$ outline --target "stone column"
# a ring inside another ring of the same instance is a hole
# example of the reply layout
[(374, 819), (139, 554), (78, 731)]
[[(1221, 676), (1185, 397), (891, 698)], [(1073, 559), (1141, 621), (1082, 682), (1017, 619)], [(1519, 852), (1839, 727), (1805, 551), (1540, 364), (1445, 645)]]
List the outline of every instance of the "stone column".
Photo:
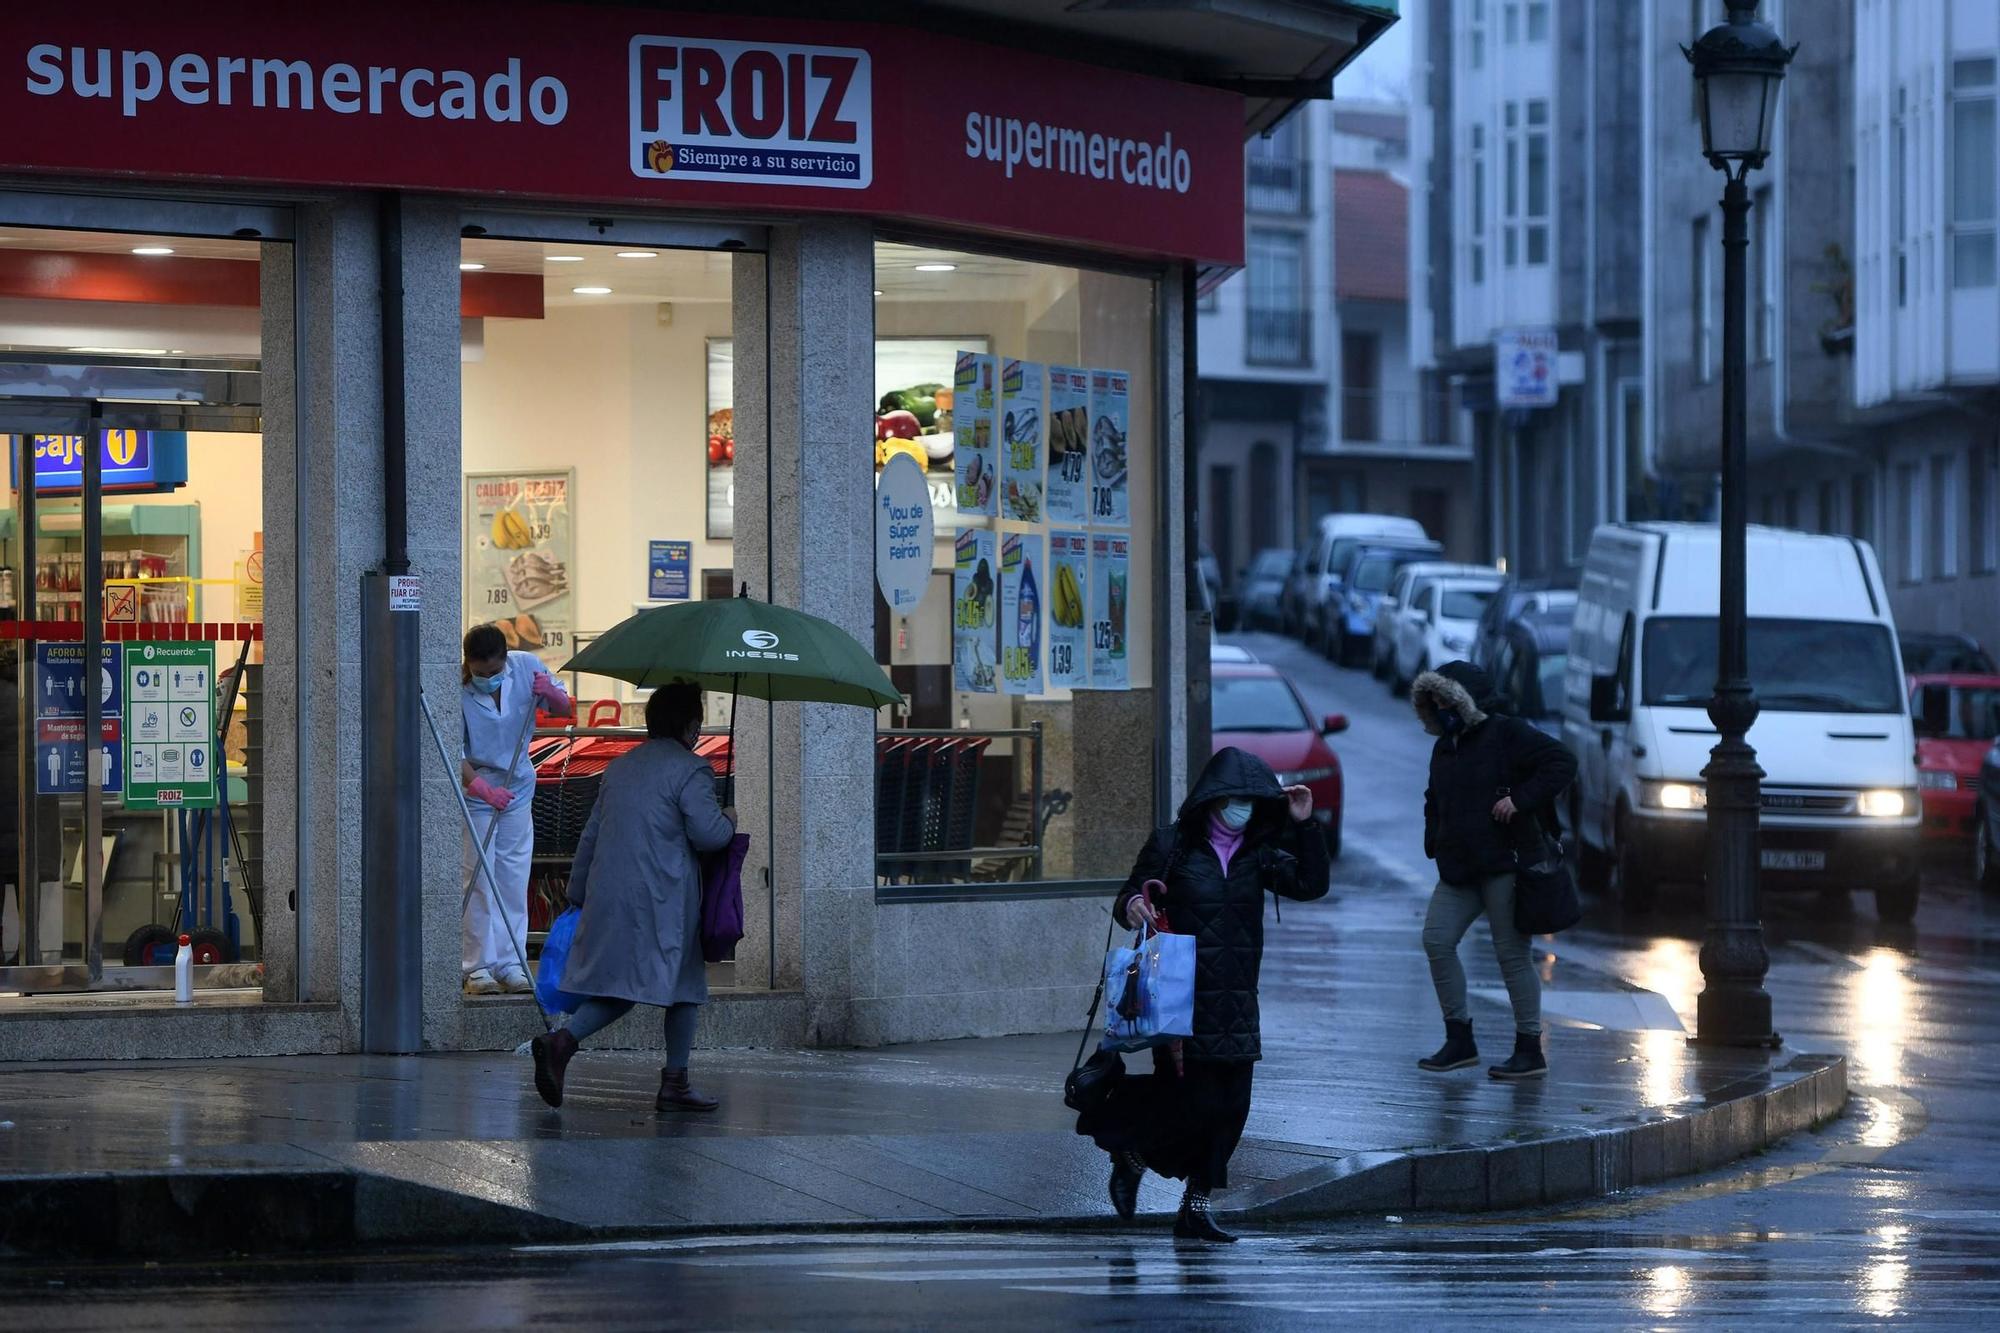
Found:
[[(758, 596), (832, 620), (865, 645), (873, 642), (873, 430), (873, 236), (866, 222), (840, 220), (775, 229), (769, 257), (740, 256), (735, 269), (735, 359), (738, 456), (735, 547), (737, 576)], [(754, 843), (745, 879), (749, 930), (737, 973), (743, 985), (759, 984), (774, 973), (778, 988), (807, 990), (809, 1040), (837, 1044), (848, 1028), (847, 1002), (867, 985), (850, 960), (867, 952), (873, 904), (874, 713), (848, 706), (747, 704), (739, 720), (739, 809)], [(775, 887), (776, 938), (769, 931), (764, 895), (765, 871)]]

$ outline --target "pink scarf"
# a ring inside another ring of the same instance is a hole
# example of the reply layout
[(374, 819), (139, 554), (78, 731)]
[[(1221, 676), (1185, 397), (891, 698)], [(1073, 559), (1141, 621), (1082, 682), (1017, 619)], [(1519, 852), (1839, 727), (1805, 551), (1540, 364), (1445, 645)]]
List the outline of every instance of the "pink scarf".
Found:
[(1209, 840), (1226, 876), (1232, 858), (1239, 849), (1243, 841), (1243, 831), (1230, 829), (1215, 815), (1211, 813), (1209, 821)]

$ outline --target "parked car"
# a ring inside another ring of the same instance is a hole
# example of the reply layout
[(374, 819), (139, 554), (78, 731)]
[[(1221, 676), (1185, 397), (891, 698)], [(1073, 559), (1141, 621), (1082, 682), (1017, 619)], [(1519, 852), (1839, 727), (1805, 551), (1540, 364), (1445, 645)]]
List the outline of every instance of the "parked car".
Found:
[(2000, 739), (2000, 674), (1973, 675), (1941, 674), (1913, 677), (1908, 701), (1917, 741), (1917, 764), (1923, 804), (1923, 828), (1926, 839), (1953, 841), (1972, 839), (1977, 832), (1976, 803), (1981, 765), (1994, 742)]
[(1377, 609), (1396, 573), (1407, 564), (1437, 561), (1443, 550), (1438, 542), (1428, 540), (1410, 540), (1357, 545), (1351, 549), (1337, 579), (1333, 600), (1320, 611), (1322, 620), (1329, 628), (1328, 655), (1341, 666), (1357, 667), (1367, 664), (1374, 637)]
[(1561, 739), (1568, 667), (1568, 652), (1572, 620), (1567, 611), (1521, 615), (1508, 625), (1493, 660), (1492, 677), (1507, 710), (1555, 738)]
[(1233, 608), (1230, 603), (1225, 601), (1217, 558), (1204, 546), (1197, 556), (1197, 566), (1208, 611), (1217, 630), (1225, 632), (1233, 628)]
[(1253, 663), (1258, 660), (1246, 649), (1238, 645), (1225, 643), (1212, 639), (1210, 646), (1210, 664), (1244, 664)]
[(1323, 827), (1330, 856), (1337, 856), (1341, 844), (1343, 789), (1341, 765), (1326, 738), (1347, 730), (1348, 720), (1343, 713), (1327, 714), (1315, 726), (1302, 698), (1288, 677), (1269, 664), (1217, 664), (1211, 675), (1211, 731), (1214, 750), (1232, 745), (1263, 758), (1274, 769), (1281, 785), (1305, 784), (1314, 795), (1314, 818)]
[(1475, 575), (1441, 577), (1426, 581), (1413, 606), (1402, 617), (1398, 626), (1391, 675), (1392, 692), (1401, 695), (1419, 674), (1445, 662), (1460, 659), (1470, 650), (1472, 636), (1487, 601), (1496, 593), (1501, 577), (1490, 569)]
[(1239, 580), (1235, 599), (1236, 627), (1249, 630), (1282, 628), (1282, 597), (1298, 558), (1296, 552), (1283, 548), (1266, 548), (1257, 552)]
[(1913, 632), (1900, 636), (1901, 654), (1905, 675), (1911, 677), (1945, 674), (1994, 674), (2000, 668), (1978, 642), (1964, 634)]
[[(1764, 887), (1844, 891), (1852, 885), (1873, 885), (1878, 918), (1907, 923), (1916, 911), (1921, 887), (1920, 810), (1913, 730), (1886, 590), (1872, 547), (1844, 538), (1752, 527), (1747, 541), (1748, 662), (1761, 710), (1748, 738), (1765, 773), (1759, 849)], [(1591, 540), (1572, 628), (1562, 737), (1580, 761), (1570, 811), (1587, 883), (1612, 884), (1635, 910), (1649, 905), (1659, 882), (1700, 883), (1707, 858), (1703, 772), (1717, 733), (1706, 711), (1716, 673), (1720, 542), (1714, 525), (1646, 523), (1600, 526)]]
[(1397, 573), (1378, 607), (1371, 659), (1373, 674), (1379, 679), (1389, 679), (1398, 624), (1428, 581), (1442, 576), (1493, 573), (1490, 567), (1443, 561), (1415, 563), (1403, 566)]
[[(1307, 576), (1301, 603), (1300, 640), (1330, 656), (1335, 646), (1339, 583), (1341, 575), (1355, 548), (1365, 542), (1427, 542), (1428, 536), (1417, 520), (1400, 516), (1363, 513), (1337, 513), (1319, 518), (1306, 551)], [(1328, 616), (1329, 609), (1337, 612), (1332, 618)]]
[(1973, 866), (1975, 880), (1986, 892), (2000, 892), (2000, 741), (1996, 741), (1986, 754), (1978, 779)]
[(1503, 638), (1506, 627), (1521, 616), (1531, 614), (1570, 613), (1577, 601), (1576, 580), (1570, 577), (1561, 579), (1508, 580), (1487, 607), (1476, 630), (1470, 660), (1491, 672), (1494, 653)]
[(1290, 637), (1303, 639), (1307, 620), (1307, 605), (1317, 590), (1319, 575), (1311, 569), (1310, 562), (1315, 546), (1310, 542), (1295, 552), (1293, 568), (1286, 581), (1281, 597), (1281, 617), (1280, 632)]

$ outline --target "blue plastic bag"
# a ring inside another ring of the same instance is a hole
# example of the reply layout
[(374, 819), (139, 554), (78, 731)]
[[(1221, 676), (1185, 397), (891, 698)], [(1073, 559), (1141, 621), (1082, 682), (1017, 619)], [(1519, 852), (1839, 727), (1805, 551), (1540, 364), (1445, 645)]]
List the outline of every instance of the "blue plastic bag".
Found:
[(535, 982), (535, 995), (544, 1012), (574, 1013), (588, 997), (565, 992), (561, 988), (567, 960), (580, 915), (580, 909), (573, 906), (568, 908), (552, 923), (542, 946)]
[(1193, 936), (1141, 930), (1131, 945), (1110, 949), (1106, 959), (1107, 1028), (1099, 1049), (1109, 1051), (1135, 1051), (1193, 1035), (1196, 942)]

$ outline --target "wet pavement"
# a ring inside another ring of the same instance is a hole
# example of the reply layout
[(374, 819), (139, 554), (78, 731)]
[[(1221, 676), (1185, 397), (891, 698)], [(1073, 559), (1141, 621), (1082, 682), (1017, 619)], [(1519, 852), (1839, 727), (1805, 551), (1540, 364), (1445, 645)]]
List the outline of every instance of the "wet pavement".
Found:
[[(188, 1266), (59, 1266), (21, 1259), (0, 1266), (0, 1300), (34, 1328), (260, 1327), (300, 1317), (329, 1328), (431, 1324), (859, 1328), (1013, 1325), (1325, 1327), (1329, 1320), (1418, 1327), (1523, 1318), (1564, 1326), (1992, 1324), (2000, 1307), (2000, 1079), (1991, 1058), (2000, 1029), (2000, 900), (1981, 899), (1956, 865), (1939, 864), (1914, 929), (1878, 926), (1865, 896), (1852, 910), (1815, 898), (1776, 898), (1766, 905), (1776, 1009), (1790, 1049), (1846, 1051), (1855, 1095), (1848, 1117), (1730, 1168), (1600, 1201), (1486, 1216), (1376, 1215), (1295, 1227), (1263, 1227), (1233, 1249), (1178, 1250), (1155, 1223), (1129, 1232), (864, 1232), (712, 1237)], [(1423, 741), (1402, 704), (1365, 677), (1304, 663), (1297, 672), (1315, 710), (1346, 710), (1355, 724), (1340, 744), (1352, 799), (1338, 903), (1288, 912), (1266, 963), (1268, 1061), (1260, 1071), (1253, 1141), (1327, 1150), (1459, 1140), (1599, 1112), (1611, 1086), (1638, 1104), (1674, 1101), (1697, 1058), (1665, 1019), (1692, 1024), (1701, 921), (1685, 899), (1637, 920), (1602, 904), (1547, 959), (1556, 1078), (1539, 1091), (1502, 1088), (1476, 1076), (1432, 1082), (1405, 1073), (1406, 1057), (1436, 1040), (1413, 937), (1424, 881), (1408, 803), (1422, 790)], [(988, 1042), (948, 1072), (929, 1051), (698, 1056), (730, 1101), (732, 1121), (642, 1125), (645, 1067), (600, 1056), (564, 1137), (662, 1134), (690, 1147), (753, 1135), (770, 1146), (849, 1096), (830, 1063), (850, 1059), (863, 1082), (888, 1081), (872, 1112), (921, 1137), (907, 1122), (979, 1107), (1054, 1146), (1066, 1124), (1048, 1092), (1047, 1059), (1067, 1060), (1058, 1038)], [(435, 1105), (403, 1123), (446, 1140), (481, 1115), (535, 1134), (535, 1111), (508, 1100), (498, 1086), (481, 1110)], [(1505, 1030), (1497, 978), (1476, 929), (1467, 946), (1483, 1033)], [(257, 1097), (237, 1090), (232, 1127), (258, 1125)], [(86, 1139), (109, 1141), (111, 1127), (71, 1104)], [(1587, 1077), (1585, 1050), (1625, 1050)], [(1292, 666), (1291, 650), (1259, 638), (1256, 650)], [(820, 1165), (855, 1170), (854, 1161), (831, 1154)], [(505, 1059), (479, 1057), (498, 1079)], [(1079, 1196), (1100, 1185), (1079, 1173)]]

